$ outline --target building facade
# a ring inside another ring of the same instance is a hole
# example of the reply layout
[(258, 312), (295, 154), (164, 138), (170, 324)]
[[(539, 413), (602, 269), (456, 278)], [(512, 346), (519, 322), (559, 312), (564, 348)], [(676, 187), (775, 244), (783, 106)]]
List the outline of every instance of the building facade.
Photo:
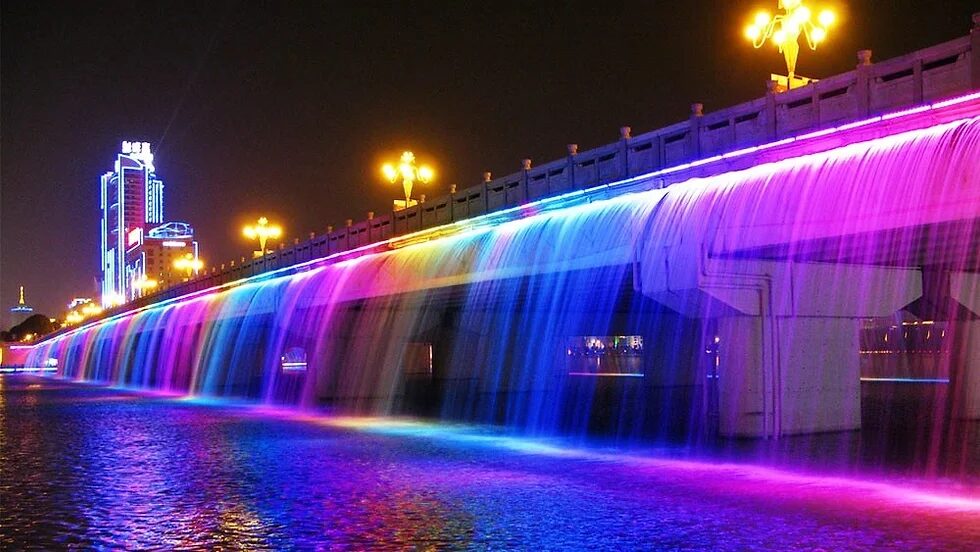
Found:
[[(150, 143), (123, 141), (115, 162), (114, 170), (104, 174), (100, 179), (101, 195), (101, 305), (108, 307), (126, 302), (138, 296), (149, 282), (160, 283), (153, 275), (164, 272), (159, 265), (165, 255), (158, 254), (167, 242), (175, 242), (168, 237), (178, 233), (180, 240), (192, 245), (182, 249), (185, 254), (189, 251), (197, 257), (197, 244), (193, 240), (193, 229), (186, 223), (164, 223), (164, 183), (155, 173), (154, 158)], [(148, 270), (148, 253), (152, 253), (154, 266)]]
[(189, 224), (181, 222), (169, 222), (150, 230), (144, 238), (143, 247), (145, 266), (145, 274), (149, 280), (156, 282), (159, 287), (166, 287), (181, 282), (185, 275), (184, 271), (176, 269), (174, 265), (178, 259), (185, 258), (190, 255), (194, 258), (198, 258), (198, 245), (194, 238), (194, 230)]

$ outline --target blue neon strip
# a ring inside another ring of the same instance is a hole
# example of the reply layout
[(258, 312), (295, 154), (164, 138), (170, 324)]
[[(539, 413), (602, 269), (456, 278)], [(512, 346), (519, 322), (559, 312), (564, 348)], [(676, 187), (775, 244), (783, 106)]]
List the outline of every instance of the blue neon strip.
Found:
[(7, 373), (11, 373), (24, 372), (28, 373), (45, 372), (54, 372), (58, 369), (55, 367), (0, 367), (0, 374)]
[(900, 383), (923, 383), (948, 384), (950, 380), (947, 378), (913, 378), (891, 377), (861, 377), (860, 382), (877, 382)]

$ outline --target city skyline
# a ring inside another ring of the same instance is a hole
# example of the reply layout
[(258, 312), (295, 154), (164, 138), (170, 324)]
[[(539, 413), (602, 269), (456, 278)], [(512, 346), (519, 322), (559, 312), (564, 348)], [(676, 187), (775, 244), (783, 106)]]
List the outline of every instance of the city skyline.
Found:
[[(238, 235), (240, 224), (264, 213), (287, 222), (285, 238), (299, 237), (387, 207), (399, 191), (379, 180), (377, 161), (409, 147), (434, 162), (440, 178), (417, 191), (432, 196), (445, 193), (451, 184), (472, 185), (486, 169), (499, 176), (518, 170), (521, 157), (529, 157), (537, 164), (562, 157), (566, 143), (575, 142), (586, 148), (615, 140), (617, 126), (631, 125), (637, 133), (686, 118), (688, 106), (677, 98), (704, 102), (707, 112), (760, 96), (767, 73), (780, 70), (781, 60), (772, 52), (744, 55), (751, 47), (738, 42), (744, 13), (765, 3), (735, 2), (719, 11), (704, 3), (685, 15), (657, 6), (621, 5), (610, 15), (596, 8), (566, 13), (544, 7), (511, 5), (489, 13), (450, 6), (414, 14), (403, 6), (381, 11), (380, 4), (338, 7), (329, 21), (312, 17), (306, 6), (275, 7), (273, 16), (234, 4), (178, 10), (121, 4), (116, 11), (134, 16), (132, 28), (124, 31), (125, 49), (101, 39), (105, 10), (81, 15), (68, 6), (46, 15), (43, 24), (17, 6), (4, 5), (4, 32), (2, 220), (0, 231), (0, 296), (13, 305), (18, 285), (28, 285), (37, 311), (54, 316), (71, 296), (92, 294), (99, 219), (89, 216), (98, 203), (98, 176), (122, 140), (137, 137), (159, 145), (156, 151), (167, 159), (164, 179), (181, 183), (182, 192), (168, 201), (181, 218), (192, 222), (213, 253), (208, 262), (217, 265), (250, 251)], [(801, 58), (799, 72), (817, 78), (853, 68), (855, 50), (871, 47), (876, 61), (965, 34), (972, 5), (961, 1), (942, 10), (921, 12), (909, 3), (881, 13), (856, 5), (842, 15), (841, 30), (818, 54)], [(244, 41), (276, 43), (275, 53), (245, 57)], [(136, 41), (137, 36), (159, 37), (160, 22), (187, 23), (166, 40)], [(129, 81), (91, 79), (115, 67), (137, 77)], [(289, 99), (287, 110), (271, 110), (273, 92)], [(679, 48), (681, 34), (698, 32), (708, 36)], [(653, 78), (666, 66), (675, 66), (673, 82)], [(477, 60), (482, 69), (453, 70), (465, 58)], [(451, 21), (452, 33), (435, 36), (432, 30)], [(425, 59), (429, 51), (454, 52), (445, 59)], [(79, 109), (77, 87), (93, 93)], [(30, 109), (30, 100), (48, 110), (43, 115)], [(351, 49), (363, 37), (371, 47)], [(37, 29), (36, 36), (21, 35), (19, 29)], [(351, 90), (364, 91), (348, 106)], [(676, 66), (678, 56), (692, 61)]]

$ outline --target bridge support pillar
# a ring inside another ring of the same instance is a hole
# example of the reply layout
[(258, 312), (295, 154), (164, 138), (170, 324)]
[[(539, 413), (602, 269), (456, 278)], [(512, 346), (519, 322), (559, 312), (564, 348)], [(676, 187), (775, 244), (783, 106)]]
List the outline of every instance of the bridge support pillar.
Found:
[(718, 431), (725, 436), (772, 438), (784, 435), (858, 429), (861, 423), (860, 319), (889, 316), (922, 294), (921, 276), (918, 270), (851, 264), (742, 259), (691, 258), (690, 249), (665, 252), (665, 258), (640, 266), (638, 281), (643, 293), (690, 317), (713, 319), (717, 334), (708, 336), (707, 352), (716, 351), (715, 372), (707, 375), (716, 382), (718, 393)]
[(952, 375), (955, 380), (954, 393), (953, 415), (958, 418), (972, 420), (980, 420), (980, 321), (965, 321), (960, 323), (960, 331), (963, 336), (961, 354), (955, 367), (959, 369), (956, 373)]
[(718, 390), (718, 431), (724, 436), (769, 438), (783, 435), (859, 429), (860, 425), (860, 379), (857, 321), (849, 318), (734, 316), (717, 319), (716, 347), (718, 356), (714, 375)]
[[(956, 322), (959, 345), (957, 349), (958, 357), (954, 363), (952, 378), (954, 395), (953, 413), (955, 417), (972, 420), (980, 420), (980, 318), (970, 320), (960, 320)], [(980, 272), (959, 272), (952, 275), (950, 279), (949, 296), (975, 315), (980, 312)]]

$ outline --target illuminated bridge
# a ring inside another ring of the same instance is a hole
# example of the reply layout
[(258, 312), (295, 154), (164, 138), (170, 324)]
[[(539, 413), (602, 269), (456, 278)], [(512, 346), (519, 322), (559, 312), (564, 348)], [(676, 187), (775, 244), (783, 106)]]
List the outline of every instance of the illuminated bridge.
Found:
[(247, 398), (269, 403), (328, 408), (347, 413), (406, 413), (498, 424), (533, 433), (599, 432), (636, 440), (676, 432), (765, 437), (859, 428), (864, 404), (892, 400), (912, 387), (929, 397), (932, 415), (947, 421), (980, 417), (980, 29), (969, 36), (876, 64), (862, 51), (856, 70), (709, 114), (696, 103), (687, 121), (635, 136), (625, 127), (618, 141), (586, 152), (570, 145), (568, 157), (465, 188), (410, 208), (316, 235), (255, 260), (240, 260), (111, 312), (95, 322), (51, 336), (31, 350), (31, 364), (56, 365), (63, 376), (177, 393)]

